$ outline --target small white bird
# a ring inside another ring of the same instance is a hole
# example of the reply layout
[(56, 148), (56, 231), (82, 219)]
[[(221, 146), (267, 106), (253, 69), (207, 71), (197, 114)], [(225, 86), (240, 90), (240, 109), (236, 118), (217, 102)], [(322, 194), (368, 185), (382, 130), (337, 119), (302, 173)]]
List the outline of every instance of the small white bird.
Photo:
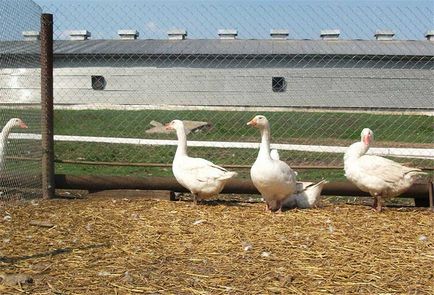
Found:
[(16, 127), (23, 128), (28, 128), (28, 126), (19, 118), (11, 118), (6, 124), (3, 128), (0, 134), (0, 170), (4, 168), (5, 163), (4, 159), (5, 157), (7, 140), (12, 128)]
[(270, 210), (273, 212), (281, 210), (283, 200), (296, 192), (296, 173), (284, 162), (276, 158), (275, 152), (272, 159), (270, 148), (270, 128), (269, 123), (265, 116), (261, 115), (257, 115), (250, 121), (246, 124), (259, 129), (261, 134), (261, 142), (258, 155), (256, 160), (252, 166), (250, 171), (252, 182), (261, 194), (266, 203), (266, 209)]
[(382, 198), (389, 198), (397, 196), (404, 192), (422, 175), (426, 174), (419, 169), (407, 167), (388, 159), (378, 156), (364, 154), (368, 151), (370, 145), (373, 140), (373, 131), (368, 128), (364, 128), (361, 133), (361, 141), (354, 143), (348, 147), (344, 155), (344, 164), (345, 176), (361, 190), (370, 193), (374, 198), (374, 203), (373, 207), (378, 211), (382, 211)]
[[(296, 185), (297, 189), (295, 194), (288, 197), (282, 202), (282, 208), (292, 209), (295, 208), (299, 208), (304, 209), (316, 207), (321, 195), (322, 190), (324, 186), (329, 181), (323, 180), (317, 183), (309, 182), (299, 182), (297, 181)], [(270, 157), (274, 160), (279, 160), (280, 157), (277, 149), (272, 149), (270, 153)], [(299, 174), (296, 171), (293, 172), (297, 175)]]
[(316, 207), (320, 198), (322, 190), (325, 184), (329, 182), (326, 180), (322, 180), (318, 183), (308, 182), (297, 182), (297, 191), (294, 195), (290, 196), (283, 201), (282, 207), (291, 209), (294, 208), (301, 208), (303, 209)]
[(172, 166), (173, 173), (177, 181), (191, 192), (193, 196), (195, 205), (200, 200), (209, 198), (218, 194), (223, 190), (225, 183), (238, 174), (235, 172), (229, 171), (224, 168), (214, 164), (207, 160), (200, 158), (195, 158), (187, 156), (187, 140), (185, 128), (183, 122), (179, 120), (174, 120), (167, 124), (165, 129), (176, 130), (178, 140), (178, 144)]

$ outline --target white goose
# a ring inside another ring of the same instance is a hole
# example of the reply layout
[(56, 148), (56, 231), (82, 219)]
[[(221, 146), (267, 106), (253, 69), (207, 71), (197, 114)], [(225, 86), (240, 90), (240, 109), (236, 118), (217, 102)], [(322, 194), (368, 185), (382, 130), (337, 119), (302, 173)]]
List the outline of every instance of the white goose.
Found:
[(309, 208), (313, 208), (317, 206), (320, 199), (321, 193), (324, 186), (329, 181), (325, 180), (322, 180), (316, 183), (310, 182), (297, 182), (297, 190), (295, 194), (285, 199), (282, 204), (282, 207), (290, 209), (296, 208), (300, 208), (304, 209)]
[[(282, 204), (282, 208), (288, 209), (301, 208), (303, 209), (316, 207), (320, 198), (323, 186), (329, 182), (325, 180), (321, 180), (321, 181), (317, 183), (311, 182), (296, 182), (296, 192), (294, 195), (290, 196), (283, 200)], [(280, 158), (277, 148), (270, 151), (270, 158), (274, 160), (279, 160)], [(296, 177), (298, 174), (295, 170)]]
[(166, 129), (176, 130), (178, 140), (178, 144), (172, 166), (173, 173), (177, 181), (191, 192), (193, 196), (195, 205), (200, 200), (209, 198), (220, 193), (224, 187), (226, 182), (237, 175), (237, 173), (229, 171), (222, 167), (216, 165), (211, 162), (201, 158), (192, 158), (187, 155), (187, 140), (185, 128), (183, 122), (179, 120), (174, 120), (166, 125)]
[(273, 152), (273, 158), (271, 157), (270, 146), (270, 128), (269, 123), (265, 116), (261, 115), (257, 115), (250, 121), (246, 124), (259, 129), (261, 134), (261, 141), (258, 155), (256, 160), (251, 168), (251, 178), (253, 183), (258, 190), (260, 192), (266, 203), (266, 208), (272, 211), (281, 211), (283, 200), (296, 192), (296, 173), (284, 162), (278, 159), (278, 152)]
[(4, 167), (4, 161), (6, 149), (7, 140), (12, 128), (17, 127), (24, 128), (28, 128), (28, 126), (19, 118), (11, 118), (6, 124), (2, 130), (0, 134), (0, 169), (1, 171)]
[(382, 211), (382, 198), (389, 198), (397, 196), (405, 191), (417, 180), (420, 175), (426, 174), (419, 169), (407, 167), (388, 159), (379, 156), (369, 155), (365, 155), (369, 148), (370, 144), (373, 140), (373, 131), (368, 128), (364, 128), (361, 133), (361, 141), (351, 144), (344, 154), (344, 164), (345, 176), (361, 190), (370, 193), (374, 198), (374, 203), (373, 207), (378, 211)]

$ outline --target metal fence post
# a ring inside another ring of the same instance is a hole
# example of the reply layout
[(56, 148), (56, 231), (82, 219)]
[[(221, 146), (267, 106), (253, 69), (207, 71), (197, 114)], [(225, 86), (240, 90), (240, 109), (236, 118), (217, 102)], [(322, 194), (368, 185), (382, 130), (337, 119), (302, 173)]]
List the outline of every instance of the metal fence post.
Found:
[(43, 198), (50, 198), (54, 197), (55, 188), (54, 177), (54, 165), (53, 114), (53, 14), (41, 14), (41, 31), (40, 35), (41, 43), (40, 51), (41, 71), (41, 106), (42, 141), (42, 180)]

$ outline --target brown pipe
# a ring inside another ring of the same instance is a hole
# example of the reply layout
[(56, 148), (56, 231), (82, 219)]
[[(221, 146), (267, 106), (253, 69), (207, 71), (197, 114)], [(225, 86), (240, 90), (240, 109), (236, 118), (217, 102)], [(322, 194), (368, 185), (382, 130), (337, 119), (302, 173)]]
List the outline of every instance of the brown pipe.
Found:
[[(121, 189), (163, 190), (182, 192), (189, 192), (184, 188), (172, 177), (142, 177), (120, 176), (94, 176), (90, 175), (78, 176), (73, 175), (55, 174), (55, 183), (56, 189), (75, 189), (95, 191)], [(369, 194), (361, 191), (351, 183), (346, 180), (341, 182), (332, 182), (325, 184), (321, 195), (334, 196), (369, 196)], [(20, 174), (4, 174), (0, 176), (0, 186), (8, 186), (8, 184), (13, 184), (20, 187), (32, 188), (36, 180), (41, 179), (41, 175), (29, 175), (24, 179)], [(233, 179), (227, 183), (222, 193), (251, 194), (260, 194), (250, 180), (240, 179)], [(422, 199), (428, 200), (429, 196), (429, 186), (426, 184), (415, 184), (399, 197)]]
[[(187, 190), (183, 187), (172, 177), (141, 177), (119, 176), (76, 176), (72, 175), (56, 174), (55, 179), (56, 188), (61, 189), (78, 189), (96, 191), (101, 190), (124, 189), (162, 190), (166, 190), (180, 192), (187, 192)], [(322, 195), (339, 196), (369, 196), (369, 194), (361, 191), (350, 182), (330, 182), (325, 185), (322, 191)], [(222, 193), (251, 194), (260, 194), (250, 180), (234, 179), (227, 183)], [(426, 184), (415, 184), (399, 197), (403, 197), (423, 199), (428, 198), (428, 188)]]

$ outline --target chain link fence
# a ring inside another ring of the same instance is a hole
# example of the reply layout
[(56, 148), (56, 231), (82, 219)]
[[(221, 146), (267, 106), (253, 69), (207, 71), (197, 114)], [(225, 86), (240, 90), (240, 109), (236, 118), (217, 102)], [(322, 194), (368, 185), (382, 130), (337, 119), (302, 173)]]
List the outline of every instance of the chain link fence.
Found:
[[(55, 32), (54, 98), (55, 102), (55, 150), (58, 174), (171, 175), (170, 166), (176, 147), (176, 134), (166, 132), (160, 125), (175, 119), (197, 121), (188, 137), (191, 144), (190, 155), (206, 158), (220, 165), (235, 166), (246, 172), (256, 158), (260, 134), (245, 124), (256, 114), (266, 115), (271, 123), (272, 142), (279, 150), (281, 158), (297, 169), (303, 169), (300, 179), (343, 179), (342, 158), (345, 147), (359, 139), (361, 130), (367, 126), (374, 131), (376, 140), (374, 152), (408, 164), (428, 168), (433, 168), (433, 133), (434, 53), (432, 7), (388, 5), (323, 4), (311, 5), (288, 2), (252, 3), (216, 5), (171, 3), (161, 4), (143, 2), (99, 4), (56, 3), (43, 9), (54, 14)], [(335, 168), (335, 172), (318, 168)]]
[[(43, 10), (32, 1), (21, 0), (19, 1), (4, 1), (0, 2), (0, 87), (0, 196), (1, 201), (19, 198), (41, 196), (41, 182), (40, 178), (41, 164), (40, 132), (41, 128), (40, 107), (38, 103), (40, 99), (40, 75), (39, 54), (37, 42), (31, 39), (37, 39), (40, 23), (40, 16)], [(24, 37), (27, 41), (22, 41)]]

